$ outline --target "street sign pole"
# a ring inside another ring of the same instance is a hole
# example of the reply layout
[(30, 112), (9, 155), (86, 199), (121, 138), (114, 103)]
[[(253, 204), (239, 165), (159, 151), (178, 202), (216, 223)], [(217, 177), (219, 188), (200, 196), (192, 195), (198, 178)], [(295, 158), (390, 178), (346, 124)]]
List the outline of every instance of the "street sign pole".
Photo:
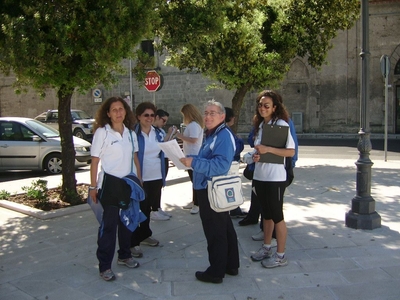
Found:
[(387, 149), (388, 129), (388, 82), (390, 70), (390, 61), (388, 56), (383, 54), (380, 60), (381, 66), (381, 71), (383, 76), (385, 80), (385, 87), (384, 91), (385, 103), (385, 113), (384, 117), (385, 121), (384, 130), (384, 157), (385, 163), (387, 160)]

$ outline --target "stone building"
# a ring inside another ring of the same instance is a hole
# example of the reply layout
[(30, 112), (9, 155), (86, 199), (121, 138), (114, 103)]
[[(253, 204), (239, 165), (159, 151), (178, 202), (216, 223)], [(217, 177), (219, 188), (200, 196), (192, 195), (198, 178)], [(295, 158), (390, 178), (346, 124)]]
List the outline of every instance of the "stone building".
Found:
[[(350, 30), (339, 32), (337, 37), (333, 40), (333, 48), (328, 52), (326, 65), (317, 70), (309, 66), (305, 59), (297, 58), (293, 60), (290, 70), (279, 89), (296, 125), (297, 132), (324, 132), (357, 133), (360, 125), (360, 95), (361, 59), (359, 55), (361, 51), (361, 19)], [(371, 132), (382, 133), (384, 129), (384, 82), (380, 67), (380, 59), (382, 55), (388, 55), (391, 66), (389, 77), (388, 116), (388, 133), (400, 133), (400, 0), (370, 0), (369, 4), (370, 54), (370, 97), (369, 108)], [(162, 108), (170, 113), (170, 123), (180, 124), (182, 120), (180, 109), (185, 103), (192, 103), (200, 107), (208, 100), (213, 98), (230, 107), (233, 92), (226, 90), (206, 90), (211, 81), (199, 74), (190, 74), (162, 65), (163, 57), (158, 57), (158, 71), (163, 77), (162, 88), (152, 94), (129, 77), (130, 61), (122, 61), (127, 71), (126, 75), (121, 76), (119, 84), (108, 90), (103, 87), (97, 87), (103, 92), (100, 98), (105, 99), (112, 95), (129, 96), (133, 106), (144, 101), (154, 101), (158, 107)], [(58, 102), (55, 91), (49, 90), (45, 99), (41, 101), (34, 91), (30, 91), (26, 94), (16, 95), (12, 87), (15, 77), (0, 75), (0, 116), (17, 116), (34, 117), (44, 111), (57, 108)], [(246, 133), (250, 130), (252, 117), (255, 109), (254, 100), (259, 90), (247, 94), (239, 119), (238, 132)], [(101, 102), (93, 96), (93, 91), (89, 91), (84, 95), (76, 93), (73, 97), (71, 107), (84, 110), (94, 115)]]

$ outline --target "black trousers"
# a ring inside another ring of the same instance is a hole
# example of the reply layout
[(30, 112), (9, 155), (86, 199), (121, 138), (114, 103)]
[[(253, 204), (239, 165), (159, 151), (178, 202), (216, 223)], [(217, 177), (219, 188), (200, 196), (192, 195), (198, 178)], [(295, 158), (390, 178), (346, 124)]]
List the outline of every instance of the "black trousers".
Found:
[(208, 194), (206, 189), (195, 190), (199, 202), (200, 216), (204, 232), (207, 242), (207, 247), (210, 265), (205, 272), (211, 276), (223, 278), (227, 269), (238, 269), (240, 265), (239, 262), (239, 252), (236, 232), (233, 226), (229, 212), (218, 213), (211, 209), (209, 203)]
[(148, 181), (143, 182), (143, 188), (146, 194), (146, 199), (140, 202), (140, 209), (144, 214), (147, 218), (145, 221), (141, 222), (134, 232), (132, 233), (131, 240), (131, 247), (137, 246), (144, 240), (152, 235), (152, 231), (150, 228), (150, 213), (152, 209), (152, 205), (156, 205), (153, 203), (158, 203), (158, 207), (159, 207), (161, 195), (162, 183), (162, 179), (158, 179), (160, 180)]
[(98, 246), (96, 254), (99, 261), (99, 271), (102, 272), (106, 271), (107, 269), (111, 269), (112, 261), (114, 256), (116, 243), (116, 235), (118, 230), (118, 241), (119, 245), (118, 256), (119, 259), (125, 259), (131, 257), (130, 244), (131, 231), (120, 221), (119, 208), (115, 206), (104, 205), (103, 218), (103, 222), (99, 229), (98, 234), (98, 238), (97, 242)]
[(195, 191), (193, 188), (193, 170), (188, 170), (188, 174), (190, 179), (192, 183), (192, 200), (194, 204), (194, 205), (199, 206), (199, 205), (196, 192)]

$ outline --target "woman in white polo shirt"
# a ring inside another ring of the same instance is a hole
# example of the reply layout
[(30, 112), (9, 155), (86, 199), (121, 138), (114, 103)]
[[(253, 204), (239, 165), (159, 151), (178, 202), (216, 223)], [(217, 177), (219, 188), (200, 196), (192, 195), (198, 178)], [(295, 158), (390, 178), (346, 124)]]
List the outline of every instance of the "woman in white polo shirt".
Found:
[[(288, 125), (289, 115), (281, 100), (280, 95), (273, 91), (269, 90), (265, 90), (259, 94), (256, 100), (256, 114), (254, 123), (256, 130), (255, 134), (254, 151), (244, 156), (245, 163), (250, 163), (255, 162), (255, 167), (253, 179), (254, 189), (261, 206), (262, 210), (264, 234), (264, 243), (257, 253), (251, 255), (252, 261), (261, 261), (262, 266), (268, 268), (272, 268), (280, 266), (286, 266), (288, 262), (285, 256), (285, 247), (287, 235), (287, 230), (283, 214), (283, 197), (286, 186), (286, 172), (284, 164), (284, 157), (293, 157), (295, 153), (295, 144)], [(264, 126), (273, 125), (288, 127), (286, 133), (286, 144), (284, 148), (277, 148), (261, 144)], [(272, 153), (283, 158), (278, 162), (260, 162), (260, 155), (267, 153)], [(277, 249), (276, 253), (272, 254), (271, 244), (272, 234), (275, 227), (277, 243)]]
[(140, 245), (145, 245), (153, 247), (158, 246), (159, 241), (152, 237), (152, 231), (150, 228), (150, 219), (160, 221), (166, 221), (170, 218), (159, 212), (162, 190), (165, 185), (166, 174), (165, 169), (165, 157), (158, 144), (163, 141), (163, 136), (160, 130), (153, 126), (155, 116), (157, 109), (153, 103), (149, 102), (142, 102), (137, 106), (135, 111), (138, 122), (135, 126), (135, 130), (138, 140), (139, 148), (138, 157), (142, 173), (143, 187), (146, 194), (146, 198), (140, 202), (140, 209), (146, 215), (147, 219), (141, 223), (139, 227), (132, 233), (131, 242), (131, 252), (134, 257), (142, 257), (143, 253)]
[[(90, 177), (91, 175), (90, 195), (94, 202), (97, 202), (97, 190), (102, 188), (103, 178), (105, 173), (121, 178), (129, 174), (131, 171), (141, 178), (139, 161), (137, 156), (138, 146), (137, 137), (133, 130), (135, 119), (134, 115), (127, 103), (121, 97), (111, 97), (105, 101), (97, 112), (96, 119), (94, 126), (95, 131), (91, 148), (91, 158)], [(107, 281), (114, 280), (115, 276), (111, 268), (113, 258), (116, 244), (116, 234), (118, 229), (118, 240), (119, 246), (117, 263), (132, 268), (138, 267), (139, 263), (132, 258), (130, 247), (130, 239), (132, 232), (120, 221), (118, 202), (118, 194), (116, 191), (115, 196), (108, 196), (107, 199), (102, 199), (103, 211), (102, 223), (99, 229), (98, 238), (98, 246), (96, 254), (99, 261), (99, 266), (100, 276)]]
[[(183, 151), (186, 156), (197, 155), (201, 147), (203, 141), (204, 129), (204, 122), (202, 114), (197, 107), (192, 104), (186, 104), (181, 108), (181, 112), (183, 116), (183, 122), (186, 127), (185, 128), (183, 133), (178, 132), (175, 136), (183, 141)], [(190, 212), (192, 214), (197, 214), (199, 211), (199, 205), (197, 197), (193, 188), (192, 191), (192, 202), (183, 207), (186, 209), (191, 209)], [(189, 169), (188, 172), (191, 181), (193, 184), (193, 170)]]

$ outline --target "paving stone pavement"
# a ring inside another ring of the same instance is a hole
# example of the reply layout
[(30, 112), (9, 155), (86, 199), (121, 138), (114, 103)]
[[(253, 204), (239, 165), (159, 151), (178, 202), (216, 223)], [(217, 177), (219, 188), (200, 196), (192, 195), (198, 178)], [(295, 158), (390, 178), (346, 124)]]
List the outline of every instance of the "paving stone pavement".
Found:
[[(400, 161), (373, 161), (371, 195), (376, 201), (376, 210), (382, 218), (382, 228), (371, 230), (357, 230), (345, 227), (345, 215), (351, 208), (350, 203), (356, 192), (356, 175), (355, 160), (334, 160), (302, 159), (295, 168), (295, 181), (286, 192), (284, 209), (288, 230), (288, 235), (286, 252), (289, 262), (288, 266), (274, 269), (265, 269), (258, 263), (251, 261), (250, 256), (261, 246), (261, 242), (252, 241), (250, 236), (258, 231), (258, 225), (238, 226), (239, 219), (232, 219), (238, 236), (241, 265), (238, 276), (226, 276), (222, 284), (209, 284), (196, 281), (194, 271), (203, 270), (208, 266), (206, 243), (199, 216), (181, 208), (191, 200), (191, 184), (186, 173), (175, 168), (170, 168), (167, 185), (163, 190), (162, 207), (174, 216), (168, 221), (150, 221), (154, 237), (160, 240), (160, 247), (142, 246), (144, 257), (138, 259), (141, 265), (136, 269), (130, 269), (116, 264), (116, 255), (112, 266), (117, 278), (114, 282), (104, 282), (98, 275), (96, 252), (97, 221), (89, 207), (85, 210), (54, 218), (43, 220), (0, 207), (0, 300), (7, 299), (78, 299), (82, 300), (103, 299), (190, 299), (194, 300), (324, 299), (400, 299)], [(246, 200), (242, 210), (247, 210), (250, 203), (250, 182), (243, 178), (243, 188)], [(16, 190), (27, 182), (0, 182), (0, 190), (13, 185)], [(89, 182), (88, 171), (77, 174), (78, 182)], [(53, 175), (48, 184), (59, 185)]]

